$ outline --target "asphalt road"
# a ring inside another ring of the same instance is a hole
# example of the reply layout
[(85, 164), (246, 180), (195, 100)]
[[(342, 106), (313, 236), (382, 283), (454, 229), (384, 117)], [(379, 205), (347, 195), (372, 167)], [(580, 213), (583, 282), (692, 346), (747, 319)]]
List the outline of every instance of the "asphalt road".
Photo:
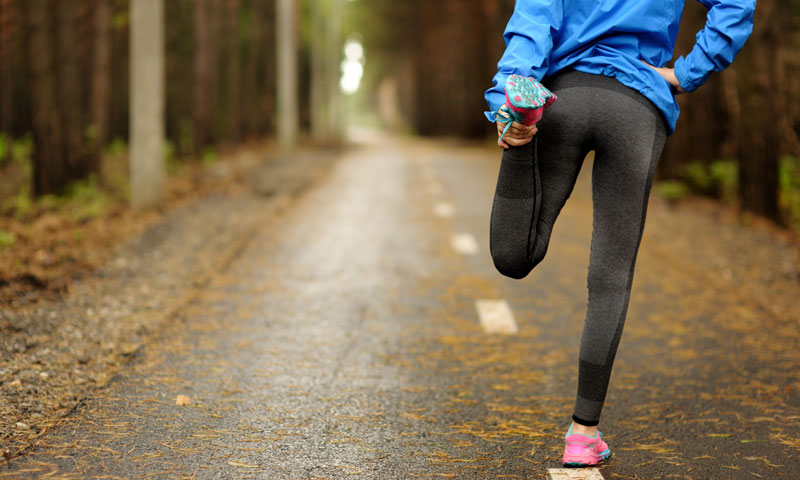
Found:
[[(556, 226), (548, 257), (525, 281), (506, 280), (494, 271), (487, 251), (488, 220), (499, 152), (450, 144), (386, 140), (346, 152), (329, 175), (266, 225), (184, 310), (173, 326), (150, 342), (127, 370), (70, 416), (29, 453), (0, 468), (0, 478), (252, 478), (275, 479), (549, 478), (548, 469), (558, 467), (575, 391), (578, 347), (586, 304), (586, 272), (591, 232), (590, 162)], [(601, 427), (615, 455), (600, 471), (604, 478), (800, 479), (800, 393), (797, 271), (778, 240), (704, 212), (656, 203), (651, 211), (639, 260), (630, 310)], [(510, 333), (488, 333), (479, 313), (483, 301), (504, 301), (515, 322), (499, 325)], [(188, 405), (176, 405), (178, 395), (188, 396)]]

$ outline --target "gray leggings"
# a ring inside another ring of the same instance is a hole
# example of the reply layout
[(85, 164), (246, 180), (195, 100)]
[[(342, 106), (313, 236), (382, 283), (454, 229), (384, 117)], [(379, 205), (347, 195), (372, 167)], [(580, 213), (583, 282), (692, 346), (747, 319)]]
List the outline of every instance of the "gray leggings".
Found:
[(503, 154), (490, 224), (490, 249), (496, 267), (502, 274), (514, 278), (523, 278), (544, 258), (555, 220), (571, 193), (586, 155), (594, 149), (595, 156), (592, 174), (593, 231), (588, 279), (589, 303), (581, 342), (577, 399), (573, 417), (576, 422), (588, 426), (597, 425), (606, 396), (613, 363), (622, 332), (629, 300), (636, 257), (644, 226), (648, 199), (655, 169), (666, 138), (666, 124), (660, 111), (640, 93), (627, 87), (610, 77), (567, 71), (543, 82), (558, 95), (558, 101), (545, 113), (534, 141), (522, 147), (512, 147)]

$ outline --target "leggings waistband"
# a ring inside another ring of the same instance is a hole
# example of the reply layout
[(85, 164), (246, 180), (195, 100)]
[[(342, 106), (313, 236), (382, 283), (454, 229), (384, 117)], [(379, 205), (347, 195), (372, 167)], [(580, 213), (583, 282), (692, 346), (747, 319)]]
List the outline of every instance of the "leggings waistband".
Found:
[(661, 111), (646, 97), (636, 90), (624, 85), (616, 78), (599, 74), (591, 74), (582, 72), (575, 70), (569, 69), (557, 73), (552, 76), (545, 79), (542, 83), (553, 92), (573, 88), (597, 88), (611, 91), (625, 95), (635, 100), (645, 106), (658, 116), (662, 115)]

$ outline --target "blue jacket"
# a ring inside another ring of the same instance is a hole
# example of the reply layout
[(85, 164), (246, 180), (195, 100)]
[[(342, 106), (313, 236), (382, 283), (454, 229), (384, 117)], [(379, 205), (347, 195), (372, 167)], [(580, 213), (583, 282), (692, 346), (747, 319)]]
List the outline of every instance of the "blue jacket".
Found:
[[(640, 92), (654, 103), (664, 114), (670, 134), (674, 131), (679, 113), (679, 108), (668, 83), (641, 60), (660, 67), (671, 60), (685, 0), (518, 0), (504, 34), (506, 49), (498, 64), (498, 72), (493, 79), (493, 87), (486, 91), (485, 97), (491, 111), (495, 111), (505, 102), (504, 87), (507, 75), (518, 74), (542, 79), (568, 67), (584, 72), (615, 77), (623, 84)], [(697, 0), (708, 9), (707, 24), (697, 35), (696, 44), (689, 54), (676, 60), (674, 66), (676, 76), (685, 90), (691, 93), (704, 83), (712, 72), (724, 70), (731, 63), (751, 33), (756, 0)], [(493, 120), (491, 113), (486, 111), (487, 118)]]

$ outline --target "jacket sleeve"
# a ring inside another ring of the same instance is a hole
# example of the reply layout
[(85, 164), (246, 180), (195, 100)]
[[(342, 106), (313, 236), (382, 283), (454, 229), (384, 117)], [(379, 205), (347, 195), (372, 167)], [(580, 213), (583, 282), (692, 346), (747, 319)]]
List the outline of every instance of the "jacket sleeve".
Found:
[(485, 96), (491, 112), (484, 112), (489, 120), (494, 121), (491, 111), (495, 111), (505, 103), (504, 85), (507, 77), (512, 74), (532, 76), (540, 80), (547, 71), (553, 46), (552, 38), (560, 27), (563, 16), (563, 0), (517, 0), (512, 16), (508, 23), (503, 36), (506, 46), (505, 52), (498, 63), (498, 71), (493, 80), (493, 87), (487, 90)]
[(695, 46), (687, 56), (678, 58), (674, 65), (675, 74), (684, 90), (691, 92), (695, 90), (706, 82), (711, 73), (723, 70), (730, 65), (752, 32), (756, 0), (697, 0), (708, 9), (707, 21), (705, 27), (697, 34)]

